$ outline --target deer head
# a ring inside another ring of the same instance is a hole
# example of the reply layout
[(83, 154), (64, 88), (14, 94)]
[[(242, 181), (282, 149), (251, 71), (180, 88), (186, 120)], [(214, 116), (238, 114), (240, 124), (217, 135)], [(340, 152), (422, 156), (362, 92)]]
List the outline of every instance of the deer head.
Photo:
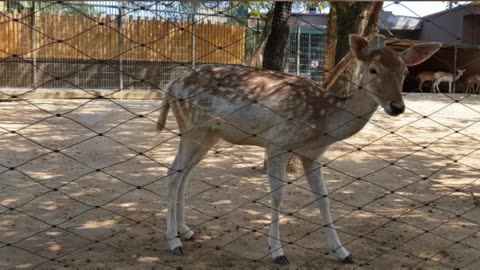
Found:
[(463, 75), (466, 70), (467, 69), (458, 69), (456, 75), (455, 80), (457, 80)]
[(407, 67), (417, 65), (423, 62), (433, 55), (441, 47), (441, 43), (429, 43), (416, 45), (407, 49), (402, 52), (398, 52), (387, 47), (374, 50), (370, 52), (368, 50), (368, 41), (361, 36), (352, 34), (349, 37), (350, 48), (353, 55), (358, 61), (357, 72), (359, 81), (358, 86), (365, 91), (379, 106), (383, 107), (386, 113), (392, 116), (396, 116), (404, 112), (405, 108), (404, 102), (402, 96), (403, 82), (408, 71)]

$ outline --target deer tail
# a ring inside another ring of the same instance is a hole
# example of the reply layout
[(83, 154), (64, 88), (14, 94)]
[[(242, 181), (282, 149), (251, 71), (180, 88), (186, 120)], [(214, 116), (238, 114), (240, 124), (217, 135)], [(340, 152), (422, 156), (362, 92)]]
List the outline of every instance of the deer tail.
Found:
[(169, 109), (170, 108), (169, 97), (168, 93), (165, 93), (164, 97), (162, 101), (160, 110), (158, 111), (160, 112), (159, 117), (157, 121), (157, 131), (161, 132), (160, 131), (164, 128), (166, 122)]

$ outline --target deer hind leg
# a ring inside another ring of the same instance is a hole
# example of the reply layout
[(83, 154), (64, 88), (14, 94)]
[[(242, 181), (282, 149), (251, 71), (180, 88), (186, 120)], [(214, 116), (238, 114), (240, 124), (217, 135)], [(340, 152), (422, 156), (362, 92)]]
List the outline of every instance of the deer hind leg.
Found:
[(181, 238), (188, 239), (193, 236), (193, 232), (185, 223), (184, 211), (185, 199), (185, 190), (189, 175), (192, 170), (201, 160), (212, 146), (218, 141), (218, 137), (207, 130), (189, 132), (189, 139), (186, 136), (182, 137), (176, 157), (168, 173), (170, 176), (168, 187), (168, 202), (167, 225), (167, 238), (169, 246), (175, 255), (183, 255), (183, 251), (182, 247)]
[(419, 92), (422, 93), (422, 86), (424, 82), (424, 81), (421, 80), (418, 87), (419, 88)]
[(275, 263), (283, 265), (288, 264), (288, 261), (284, 253), (280, 239), (279, 218), (279, 214), (283, 191), (283, 187), (285, 184), (286, 172), (289, 156), (285, 150), (275, 149), (267, 149), (267, 172), (269, 180), (271, 196), (271, 221), (268, 241), (269, 249), (273, 258)]
[[(178, 232), (182, 239), (188, 240), (192, 238), (194, 233), (185, 223), (185, 196), (186, 194), (185, 189), (188, 183), (190, 176), (190, 174), (195, 165), (197, 164), (204, 158), (208, 151), (210, 149), (218, 142), (219, 138), (215, 135), (207, 132), (202, 135), (196, 134), (196, 138), (195, 141), (190, 141), (190, 144), (194, 145), (197, 152), (193, 155), (191, 162), (192, 165), (185, 169), (182, 180), (177, 193), (177, 199), (179, 202), (177, 205), (177, 224)], [(200, 142), (196, 141), (200, 138)]]
[(435, 81), (434, 85), (435, 91), (435, 93), (440, 93), (440, 89), (439, 86), (440, 82)]
[(336, 231), (333, 226), (333, 219), (330, 211), (328, 193), (327, 188), (322, 178), (321, 164), (317, 163), (305, 158), (301, 158), (304, 168), (306, 177), (312, 192), (320, 210), (322, 217), (323, 223), (326, 227), (327, 245), (341, 261), (345, 263), (352, 263), (353, 259), (351, 255), (343, 246), (340, 241)]

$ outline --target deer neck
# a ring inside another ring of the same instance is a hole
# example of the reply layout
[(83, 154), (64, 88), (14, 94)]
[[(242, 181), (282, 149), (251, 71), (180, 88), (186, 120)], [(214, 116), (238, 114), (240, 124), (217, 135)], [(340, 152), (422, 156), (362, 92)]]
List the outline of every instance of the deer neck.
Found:
[(374, 113), (378, 109), (378, 105), (365, 90), (357, 89), (352, 96), (346, 99), (342, 99), (334, 97), (328, 97), (335, 100), (335, 108), (328, 114), (327, 114), (325, 131), (337, 139), (342, 140), (347, 138), (355, 134), (363, 128), (368, 122)]
[(462, 75), (462, 73), (457, 72), (456, 74), (455, 81), (459, 79)]

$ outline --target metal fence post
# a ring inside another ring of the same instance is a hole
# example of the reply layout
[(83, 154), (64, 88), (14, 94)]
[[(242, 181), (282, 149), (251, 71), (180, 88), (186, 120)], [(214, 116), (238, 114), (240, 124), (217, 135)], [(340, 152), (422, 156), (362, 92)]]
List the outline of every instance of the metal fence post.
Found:
[(195, 15), (197, 12), (197, 3), (195, 2), (194, 1), (193, 6), (191, 11), (192, 13), (192, 17), (191, 15), (192, 23), (192, 42), (191, 40), (192, 47), (191, 51), (192, 59), (192, 68), (195, 68), (196, 60), (195, 62), (196, 54), (196, 45), (195, 26)]
[(259, 38), (260, 34), (260, 19), (256, 18), (256, 32), (254, 36), (254, 44), (253, 42), (254, 46), (253, 46), (254, 48), (256, 43), (257, 45), (257, 39)]
[(457, 68), (457, 47), (458, 46), (454, 45), (454, 64), (453, 81), (453, 93), (456, 93), (456, 81), (457, 71), (458, 73)]
[(301, 30), (300, 21), (297, 25), (297, 39), (296, 46), (297, 44), (296, 57), (296, 75), (299, 76), (300, 74), (300, 52), (301, 54), (300, 47), (300, 42)]
[(31, 13), (32, 38), (31, 36), (32, 42), (32, 59), (33, 65), (32, 64), (33, 71), (32, 69), (33, 79), (33, 87), (37, 87), (38, 83), (37, 64), (37, 41), (36, 22), (36, 18), (35, 20), (36, 14), (36, 5), (35, 1), (32, 1), (32, 5), (31, 9), (32, 15)]
[(118, 16), (119, 16), (117, 20), (119, 35), (119, 41), (118, 39), (119, 45), (119, 89), (123, 89), (123, 59), (122, 55), (123, 49), (123, 43), (122, 28), (123, 8), (123, 1), (118, 3)]

